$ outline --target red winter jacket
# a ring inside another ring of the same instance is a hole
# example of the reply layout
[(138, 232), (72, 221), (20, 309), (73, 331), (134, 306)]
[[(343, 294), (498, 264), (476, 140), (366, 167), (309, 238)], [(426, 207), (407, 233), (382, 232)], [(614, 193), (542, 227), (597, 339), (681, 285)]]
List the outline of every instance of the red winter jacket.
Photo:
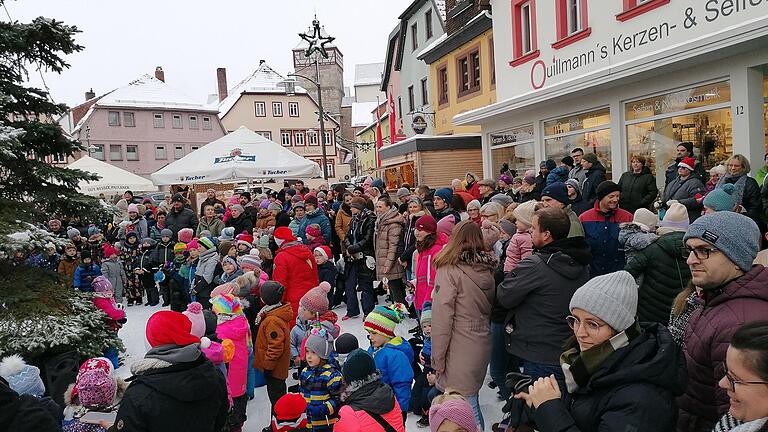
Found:
[(284, 302), (290, 302), (293, 308), (293, 319), (289, 327), (293, 327), (298, 312), (299, 302), (302, 296), (311, 289), (319, 285), (318, 270), (312, 251), (306, 246), (299, 242), (290, 242), (282, 245), (278, 250), (273, 262), (274, 266), (272, 275), (272, 279), (282, 284), (285, 288), (285, 293)]
[(679, 409), (678, 432), (710, 431), (718, 420), (729, 408), (729, 398), (725, 390), (719, 388), (718, 382), (724, 376), (723, 363), (731, 337), (740, 326), (751, 321), (768, 319), (768, 269), (760, 265), (755, 265), (748, 273), (719, 289), (703, 291), (703, 306), (695, 311), (691, 316), (685, 331), (684, 348), (688, 373), (688, 382), (685, 394), (677, 399)]

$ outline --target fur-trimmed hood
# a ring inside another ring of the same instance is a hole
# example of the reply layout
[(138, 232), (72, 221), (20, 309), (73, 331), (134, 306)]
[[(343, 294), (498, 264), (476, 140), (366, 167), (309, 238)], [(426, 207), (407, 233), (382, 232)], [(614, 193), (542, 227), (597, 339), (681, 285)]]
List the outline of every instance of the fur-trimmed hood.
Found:
[(468, 250), (462, 252), (459, 258), (459, 263), (467, 265), (478, 271), (487, 270), (494, 270), (498, 264), (498, 258), (494, 253), (485, 251), (476, 251)]

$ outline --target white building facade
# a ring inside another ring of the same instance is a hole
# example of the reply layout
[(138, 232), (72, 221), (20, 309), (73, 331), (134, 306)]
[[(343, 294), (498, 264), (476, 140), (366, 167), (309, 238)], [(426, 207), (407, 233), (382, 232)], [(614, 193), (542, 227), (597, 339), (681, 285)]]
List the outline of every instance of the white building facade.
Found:
[(766, 147), (766, 101), (768, 91), (768, 4), (766, 0), (507, 0), (492, 0), (497, 103), (455, 117), (457, 125), (478, 124), (482, 127), (484, 176), (497, 176), (503, 162), (519, 172), (538, 167), (538, 162), (550, 158), (558, 161), (576, 147), (596, 153), (615, 181), (627, 169), (632, 155), (644, 155), (660, 186), (664, 185), (664, 170), (674, 159), (679, 142), (693, 142), (695, 156), (707, 169), (737, 153), (747, 156), (755, 172), (761, 167)]

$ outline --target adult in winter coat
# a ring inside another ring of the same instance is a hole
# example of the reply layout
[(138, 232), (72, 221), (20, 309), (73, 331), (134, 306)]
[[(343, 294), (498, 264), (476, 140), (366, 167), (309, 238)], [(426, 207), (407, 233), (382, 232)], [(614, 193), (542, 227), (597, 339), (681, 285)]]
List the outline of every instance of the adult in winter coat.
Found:
[(735, 189), (732, 195), (735, 203), (737, 206), (736, 211), (746, 215), (756, 222), (761, 221), (763, 217), (763, 207), (760, 194), (760, 187), (755, 179), (747, 175), (750, 171), (750, 164), (746, 157), (740, 154), (737, 154), (730, 157), (726, 162), (727, 173), (721, 177), (717, 185), (718, 189), (725, 184), (733, 184)]
[(467, 172), (465, 178), (466, 184), (465, 188), (466, 192), (470, 194), (474, 199), (480, 199), (479, 185), (478, 180), (480, 179), (477, 175), (472, 172)]
[[(402, 413), (392, 388), (381, 381), (381, 375), (376, 369), (376, 365), (373, 358), (365, 351), (358, 348), (350, 353), (342, 369), (343, 380), (346, 386), (341, 398), (343, 405), (339, 412), (340, 419), (334, 426), (334, 432), (387, 432), (393, 430), (397, 432), (405, 432)], [(390, 425), (392, 429), (386, 429), (382, 423)]]
[(672, 199), (682, 204), (688, 209), (689, 221), (693, 222), (701, 215), (702, 203), (700, 199), (705, 193), (705, 186), (698, 174), (694, 172), (695, 159), (691, 158), (684, 158), (678, 165), (678, 176), (667, 185), (663, 193), (661, 203), (664, 209), (668, 208)]
[(567, 394), (563, 395), (556, 382), (548, 377), (537, 380), (527, 391), (516, 394), (516, 398), (525, 400), (534, 409), (535, 429), (541, 432), (580, 431), (625, 431), (652, 432), (673, 430), (676, 411), (674, 399), (685, 387), (685, 364), (667, 329), (656, 323), (639, 325), (635, 320), (637, 301), (637, 285), (627, 272), (620, 271), (594, 278), (578, 289), (571, 299), (568, 323), (573, 327), (574, 341), (560, 357), (567, 377)]
[(413, 197), (407, 202), (407, 211), (405, 225), (399, 248), (402, 252), (398, 258), (401, 264), (405, 266), (407, 279), (412, 279), (412, 274), (414, 270), (412, 265), (413, 255), (416, 249), (416, 244), (415, 229), (417, 220), (421, 217), (425, 215), (423, 204), (419, 198)]
[[(567, 184), (558, 182), (548, 186), (542, 191), (541, 202), (542, 207), (548, 207), (562, 209), (568, 216), (571, 224), (568, 237), (584, 237), (584, 228), (579, 219), (579, 215), (573, 210), (572, 202), (568, 193), (569, 191)], [(574, 191), (576, 190), (571, 186)]]
[(687, 213), (682, 205), (677, 204), (669, 210), (657, 231), (659, 238), (648, 246), (634, 253), (634, 257), (628, 263), (625, 269), (637, 279), (642, 276), (639, 293), (638, 310), (638, 320), (655, 322), (667, 325), (673, 301), (678, 294), (688, 286), (691, 274), (682, 252), (684, 248), (683, 237), (689, 226), (687, 217)]
[(0, 376), (0, 430), (6, 431), (23, 432), (54, 432), (61, 431), (61, 424), (38, 398), (34, 396), (25, 394), (20, 395), (10, 387), (5, 379)]
[(617, 184), (610, 181), (604, 181), (597, 190), (596, 200), (592, 209), (581, 214), (579, 218), (584, 228), (586, 238), (591, 250), (593, 260), (590, 265), (590, 273), (592, 277), (620, 270), (625, 266), (625, 254), (618, 241), (618, 237), (621, 223), (633, 221), (633, 215), (619, 207), (620, 190)]
[(345, 192), (343, 196), (343, 202), (336, 213), (334, 228), (341, 244), (343, 243), (349, 230), (349, 228), (352, 218), (350, 207), (352, 196), (350, 192)]
[(245, 212), (244, 208), (240, 204), (230, 206), (231, 216), (225, 222), (226, 227), (233, 227), (235, 230), (235, 236), (244, 232), (252, 235), (254, 226), (253, 221)]
[(197, 226), (196, 235), (200, 236), (203, 231), (208, 231), (211, 237), (219, 237), (225, 226), (224, 222), (215, 214), (214, 207), (210, 205), (206, 205), (204, 210), (203, 217), (201, 217)]
[(376, 204), (376, 211), (378, 215), (375, 225), (375, 233), (374, 237), (377, 277), (381, 280), (387, 277), (389, 287), (393, 302), (398, 303), (405, 303), (405, 287), (403, 282), (404, 270), (398, 259), (402, 252), (400, 246), (403, 233), (403, 217), (398, 211), (397, 207), (393, 207), (389, 197), (380, 197)]
[(184, 197), (180, 194), (176, 193), (172, 199), (172, 207), (169, 211), (166, 217), (166, 227), (172, 230), (175, 238), (179, 231), (184, 228), (196, 229), (198, 224), (198, 219), (194, 211), (184, 206), (185, 202)]
[(133, 231), (137, 233), (139, 240), (149, 236), (149, 231), (147, 221), (142, 214), (139, 213), (138, 205), (134, 204), (130, 204), (128, 207), (128, 218), (127, 220), (133, 228)]
[[(678, 172), (678, 164), (685, 158), (695, 158), (693, 151), (693, 142), (681, 142), (676, 148), (676, 159), (666, 168), (665, 175), (665, 187), (677, 178)], [(705, 170), (699, 161), (696, 161), (694, 165), (694, 173), (698, 174), (699, 177), (703, 179), (705, 176)]]
[(174, 430), (209, 432), (221, 430), (226, 422), (229, 405), (224, 375), (201, 352), (201, 339), (190, 334), (192, 322), (182, 313), (170, 311), (158, 311), (150, 317), (146, 326), (146, 336), (151, 348), (142, 359), (135, 361), (130, 368), (133, 376), (120, 405), (115, 422), (110, 431), (120, 432)]
[(199, 214), (201, 217), (205, 216), (205, 209), (207, 205), (213, 207), (217, 204), (221, 205), (222, 207), (226, 207), (226, 205), (223, 201), (216, 198), (216, 191), (213, 189), (208, 189), (206, 198), (200, 205), (200, 210)]
[(299, 309), (299, 300), (312, 288), (319, 285), (317, 266), (312, 252), (294, 236), (290, 229), (286, 227), (276, 228), (274, 235), (275, 241), (279, 247), (273, 262), (273, 267), (272, 279), (282, 284), (285, 288), (284, 302), (291, 304), (293, 316), (290, 325), (292, 327)]
[[(367, 315), (375, 308), (376, 299), (373, 289), (373, 281), (375, 277), (374, 238), (376, 218), (375, 214), (366, 208), (366, 200), (361, 197), (354, 197), (351, 202), (350, 206), (353, 216), (348, 233), (342, 245), (342, 249), (346, 260), (345, 270), (346, 274), (346, 281), (345, 290), (346, 294), (347, 314), (342, 320), (358, 317), (360, 313), (360, 303), (362, 303), (363, 314)], [(360, 302), (358, 302), (357, 293), (358, 287), (361, 292)]]
[(658, 188), (654, 177), (647, 166), (645, 157), (641, 155), (636, 155), (631, 158), (630, 170), (622, 174), (618, 183), (621, 190), (620, 207), (633, 214), (639, 208), (651, 209), (652, 205), (658, 194)]
[(310, 244), (306, 237), (306, 228), (313, 224), (319, 224), (322, 234), (327, 243), (331, 241), (331, 223), (323, 208), (319, 207), (317, 197), (310, 195), (305, 198), (306, 214), (299, 229), (298, 237), (302, 238), (305, 244)]
[(470, 221), (465, 221), (457, 225), (445, 248), (435, 258), (434, 265), (437, 270), (433, 300), (432, 341), (432, 366), (437, 374), (436, 387), (440, 390), (453, 389), (465, 396), (473, 407), (477, 422), (483, 427), (483, 420), (478, 401), (478, 393), (483, 383), (490, 360), (491, 346), (490, 314), (495, 295), (494, 272), (498, 261), (495, 255), (486, 249), (479, 226)]
[(703, 304), (691, 314), (684, 336), (684, 348), (688, 371), (688, 384), (685, 394), (678, 399), (680, 410), (678, 421), (678, 432), (710, 431), (721, 416), (728, 410), (729, 400), (727, 392), (717, 384), (725, 374), (723, 366), (729, 341), (736, 330), (747, 322), (765, 319), (768, 309), (768, 269), (760, 265), (751, 265), (759, 249), (760, 234), (757, 225), (748, 217), (730, 212), (717, 212), (702, 217), (693, 222), (684, 237), (684, 241), (690, 253), (687, 262), (691, 270), (693, 285), (702, 290), (699, 301)]
[(520, 261), (514, 271), (505, 274), (504, 280), (498, 285), (497, 301), (507, 312), (505, 327), (515, 329), (506, 336), (507, 351), (519, 359), (524, 372), (535, 379), (555, 374), (559, 382), (564, 378), (558, 362), (564, 343), (571, 333), (565, 320), (569, 310), (569, 302), (574, 292), (589, 279), (590, 251), (584, 237), (568, 237), (571, 221), (562, 209), (546, 208), (535, 212), (532, 219), (532, 235), (535, 252), (530, 256)]
[(581, 184), (582, 194), (582, 198), (591, 205), (597, 200), (597, 188), (602, 182), (606, 180), (606, 169), (598, 159), (596, 154), (592, 153), (587, 153), (582, 159), (581, 166), (587, 171), (585, 181)]
[(437, 224), (431, 216), (425, 215), (417, 220), (415, 229), (416, 247), (413, 257), (414, 266), (413, 279), (415, 279), (415, 293), (414, 306), (418, 313), (422, 311), (424, 303), (428, 301), (432, 301), (432, 295), (434, 288), (436, 277), (436, 269), (434, 265), (434, 261), (436, 256), (448, 242), (448, 237), (443, 233), (437, 233)]

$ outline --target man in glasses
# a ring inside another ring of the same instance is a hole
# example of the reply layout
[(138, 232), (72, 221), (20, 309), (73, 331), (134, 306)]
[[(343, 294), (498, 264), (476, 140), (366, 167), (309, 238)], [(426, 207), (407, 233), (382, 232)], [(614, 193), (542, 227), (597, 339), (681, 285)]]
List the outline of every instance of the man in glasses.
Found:
[(752, 265), (759, 249), (760, 233), (756, 223), (749, 218), (735, 212), (717, 212), (699, 218), (691, 224), (684, 238), (688, 265), (691, 271), (693, 285), (701, 289), (701, 307), (691, 315), (684, 336), (685, 357), (688, 371), (688, 382), (686, 393), (677, 400), (680, 410), (678, 421), (678, 431), (709, 431), (729, 408), (729, 399), (726, 391), (718, 386), (718, 382), (726, 375), (723, 366), (729, 342), (735, 331), (745, 323), (768, 318), (768, 269), (760, 265)]

